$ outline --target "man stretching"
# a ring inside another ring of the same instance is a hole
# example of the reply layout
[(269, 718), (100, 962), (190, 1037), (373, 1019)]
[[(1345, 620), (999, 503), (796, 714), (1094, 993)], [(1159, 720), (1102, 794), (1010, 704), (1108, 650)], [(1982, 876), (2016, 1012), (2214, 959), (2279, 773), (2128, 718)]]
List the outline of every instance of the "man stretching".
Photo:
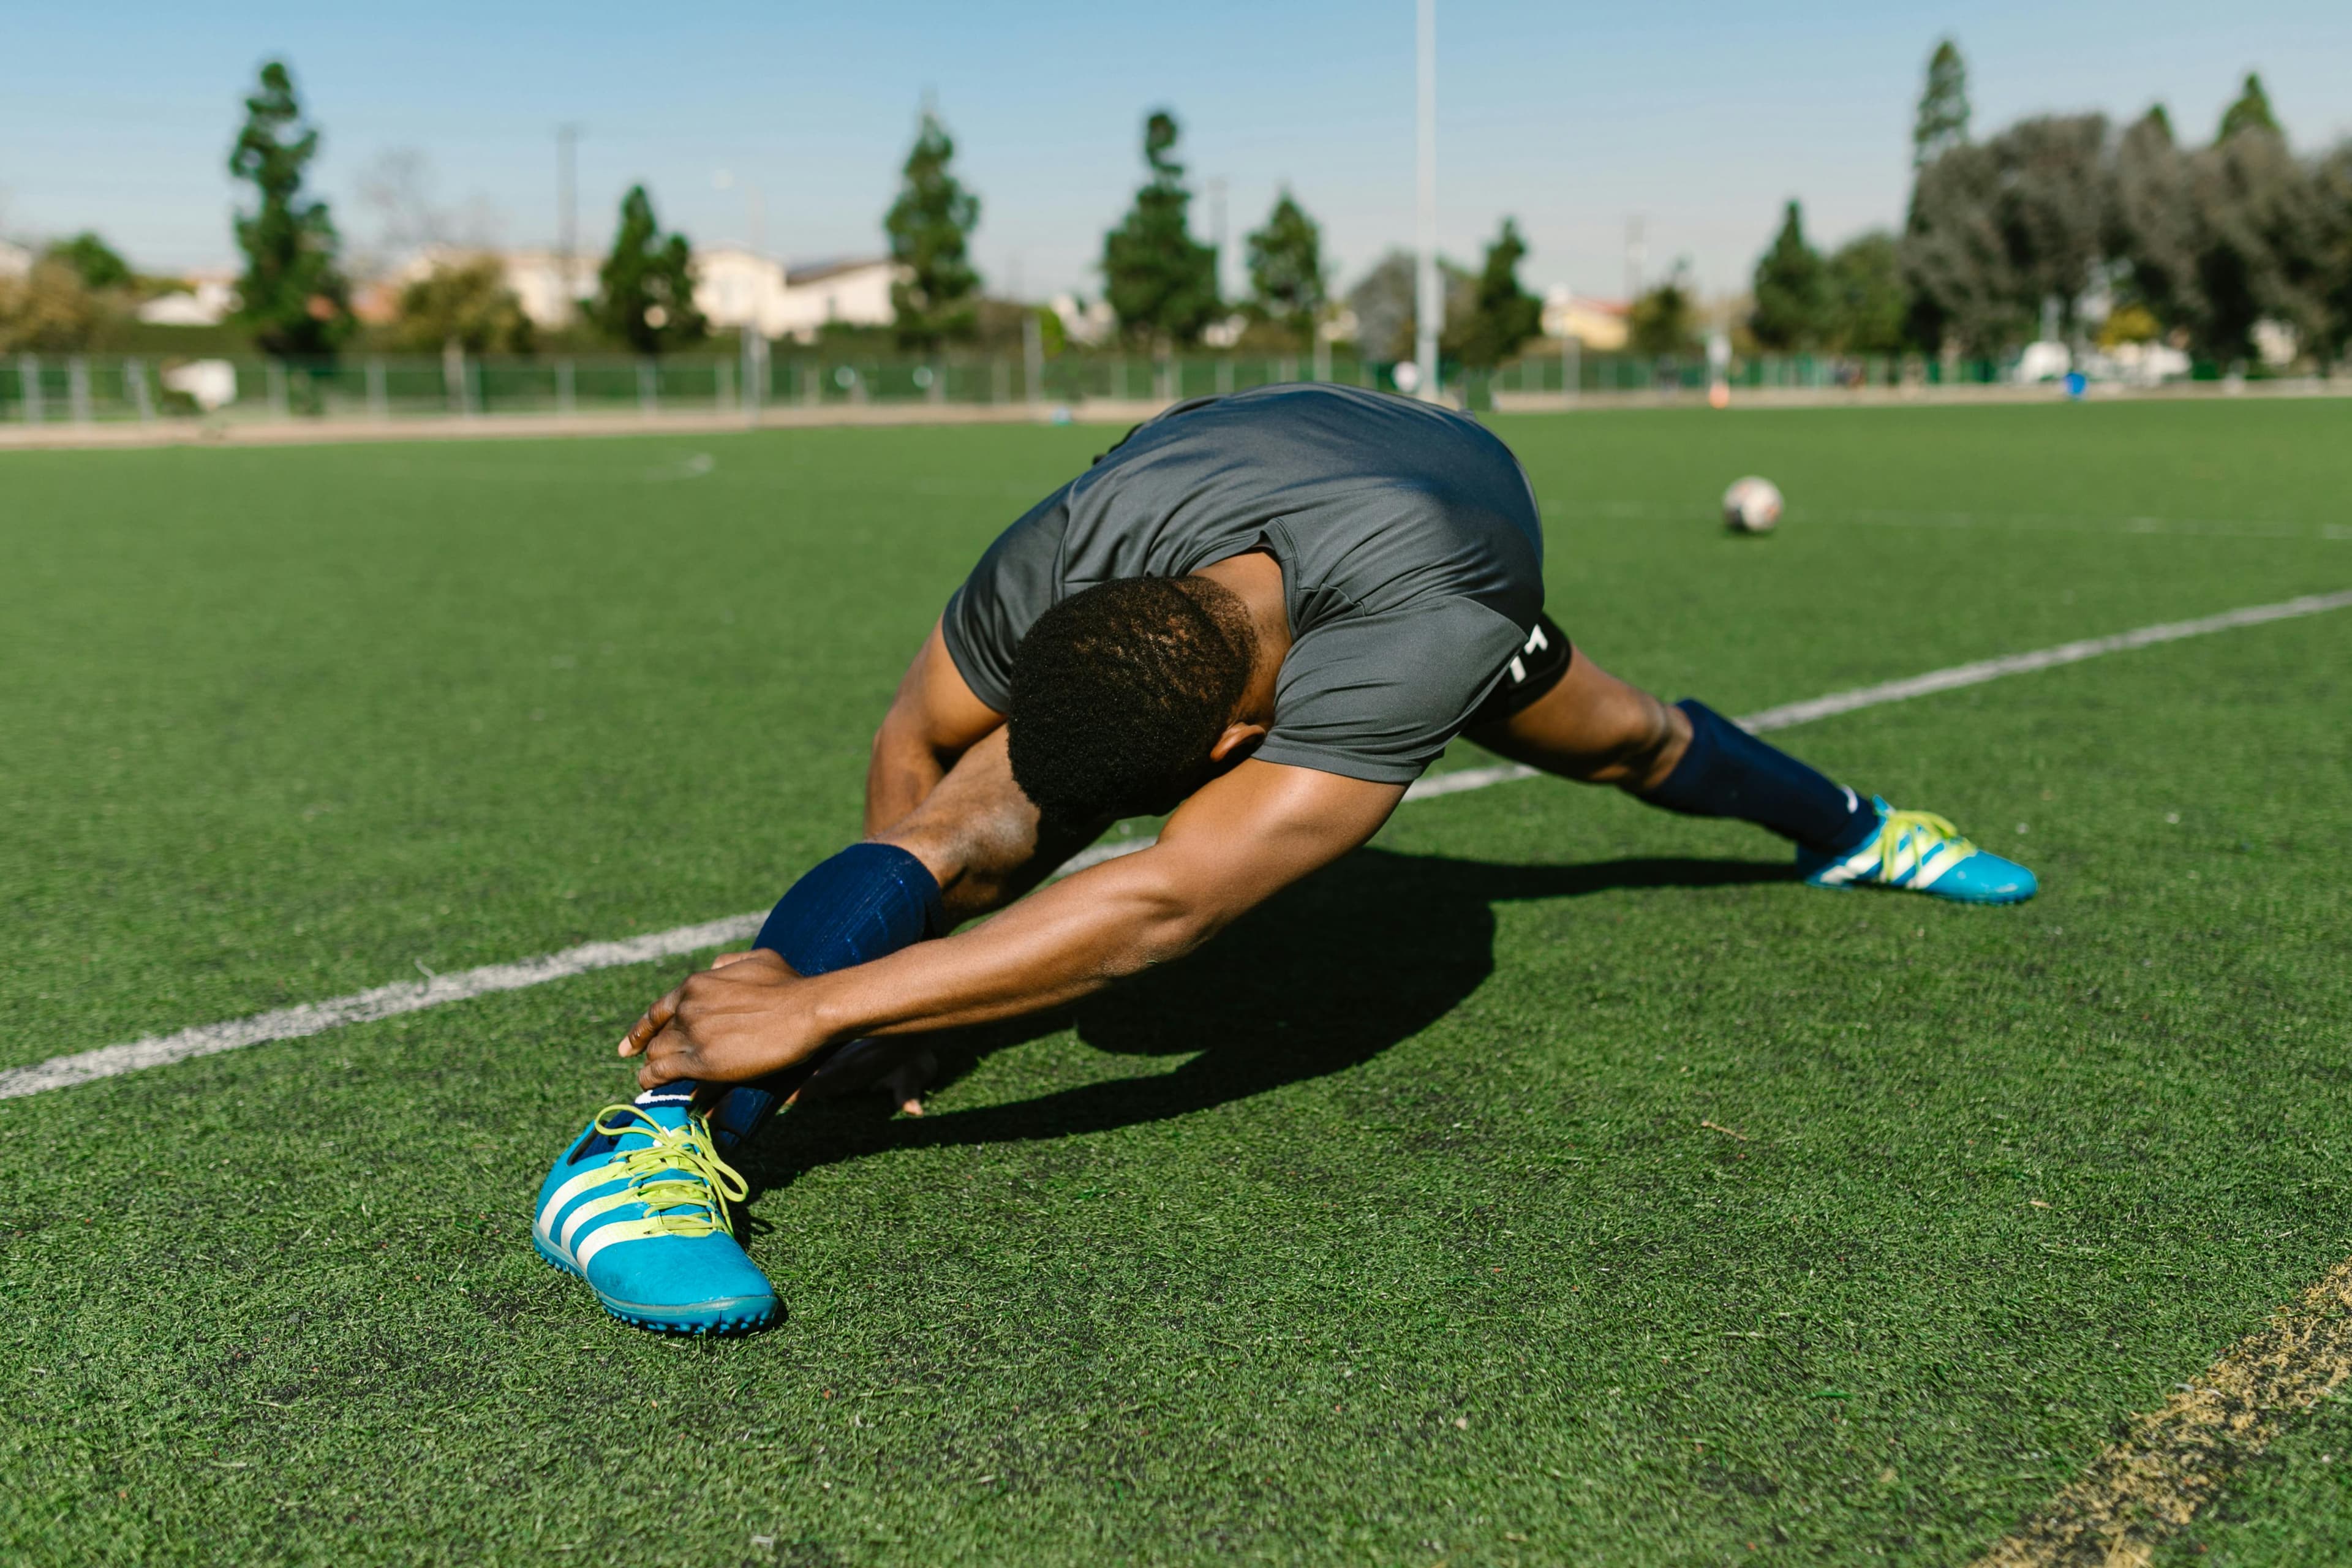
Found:
[[(2028, 869), (1970, 845), (1944, 819), (1857, 795), (1691, 700), (1669, 706), (1600, 669), (1543, 611), (1542, 535), (1531, 489), (1508, 448), (1472, 419), (1424, 403), (1310, 384), (1186, 403), (1152, 420), (1015, 523), (989, 548), (916, 656), (873, 742), (863, 839), (807, 872), (778, 902), (749, 952), (727, 955), (655, 1003), (621, 1042), (645, 1093), (599, 1114), (558, 1160), (540, 1193), (533, 1240), (547, 1262), (583, 1278), (609, 1311), (646, 1329), (698, 1333), (756, 1329), (776, 1314), (774, 1292), (735, 1240), (727, 1210), (746, 1190), (724, 1158), (848, 1042), (955, 1028), (1064, 1004), (1196, 949), (1254, 906), (1370, 839), (1413, 782), (1456, 736), (1568, 780), (1613, 785), (1667, 811), (1748, 820), (1795, 843), (1798, 873), (1822, 888), (1874, 884), (1969, 902), (2015, 902), (2036, 891)], [(1119, 816), (1171, 812), (1155, 844), (1024, 894)]]

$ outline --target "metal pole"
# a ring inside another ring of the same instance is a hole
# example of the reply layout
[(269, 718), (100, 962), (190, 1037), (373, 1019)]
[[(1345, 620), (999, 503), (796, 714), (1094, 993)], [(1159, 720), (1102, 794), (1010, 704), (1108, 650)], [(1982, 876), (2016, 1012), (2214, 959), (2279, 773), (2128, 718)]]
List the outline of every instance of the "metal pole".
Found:
[(1033, 404), (1042, 402), (1044, 395), (1044, 360), (1042, 345), (1042, 326), (1034, 307), (1024, 307), (1023, 349), (1025, 400)]
[(1436, 153), (1435, 0), (1417, 0), (1417, 132), (1418, 223), (1416, 362), (1418, 370), (1417, 395), (1433, 400), (1440, 393), (1438, 349), (1444, 305), (1436, 253)]
[(35, 354), (27, 353), (18, 355), (19, 375), (27, 424), (44, 423), (45, 412), (39, 358)]
[(152, 422), (156, 415), (153, 401), (147, 379), (147, 371), (143, 360), (133, 357), (124, 361), (123, 373), (133, 400), (138, 417), (142, 424)]
[(574, 258), (576, 245), (576, 144), (581, 131), (575, 123), (558, 126), (558, 213), (559, 286), (562, 319), (568, 322), (574, 307)]
[(650, 358), (640, 358), (637, 364), (638, 401), (641, 414), (646, 416), (654, 416), (657, 407), (656, 371), (654, 363)]
[(1571, 333), (1564, 336), (1562, 347), (1563, 388), (1565, 401), (1572, 407), (1578, 397), (1580, 380), (1580, 339)]
[(90, 424), (94, 418), (88, 363), (84, 356), (73, 355), (68, 361), (69, 406), (73, 421), (78, 424)]
[(379, 423), (389, 418), (385, 368), (381, 358), (371, 358), (367, 363), (365, 372), (366, 397), (370, 417)]
[(741, 331), (742, 384), (741, 408), (746, 426), (757, 426), (765, 392), (765, 358), (766, 340), (747, 322)]

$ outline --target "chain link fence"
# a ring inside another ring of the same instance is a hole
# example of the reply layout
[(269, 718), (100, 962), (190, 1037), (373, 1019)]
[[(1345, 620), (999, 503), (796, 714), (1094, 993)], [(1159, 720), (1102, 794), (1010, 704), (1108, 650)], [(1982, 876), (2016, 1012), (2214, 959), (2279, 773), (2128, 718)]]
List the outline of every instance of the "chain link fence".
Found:
[[(385, 422), (514, 416), (721, 414), (865, 405), (1067, 405), (1161, 403), (1306, 379), (1397, 391), (1399, 366), (1332, 351), (1289, 356), (1223, 353), (899, 356), (801, 350), (751, 339), (739, 354), (636, 359), (624, 356), (349, 356), (331, 361), (22, 354), (0, 362), (0, 425), (208, 419), (240, 422), (319, 420)], [(1548, 344), (1489, 372), (1446, 367), (1444, 384), (1478, 408), (1521, 395), (1705, 395), (1714, 376), (1706, 357), (1599, 354)], [(1724, 373), (1731, 389), (1860, 389), (1995, 384), (2015, 379), (2016, 361), (1797, 354), (1735, 357)]]

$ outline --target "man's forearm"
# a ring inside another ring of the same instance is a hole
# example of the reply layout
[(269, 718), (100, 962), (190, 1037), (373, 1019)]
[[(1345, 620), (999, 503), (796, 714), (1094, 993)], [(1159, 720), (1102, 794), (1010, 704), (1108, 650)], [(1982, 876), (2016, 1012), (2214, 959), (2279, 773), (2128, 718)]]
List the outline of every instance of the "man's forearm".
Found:
[(1091, 868), (1036, 894), (969, 931), (808, 981), (807, 1013), (818, 1034), (808, 1048), (865, 1036), (917, 1033), (990, 1021), (1072, 1002), (1133, 973), (1191, 952), (1241, 911), (1184, 893), (1154, 858), (1171, 852), (1156, 848)]

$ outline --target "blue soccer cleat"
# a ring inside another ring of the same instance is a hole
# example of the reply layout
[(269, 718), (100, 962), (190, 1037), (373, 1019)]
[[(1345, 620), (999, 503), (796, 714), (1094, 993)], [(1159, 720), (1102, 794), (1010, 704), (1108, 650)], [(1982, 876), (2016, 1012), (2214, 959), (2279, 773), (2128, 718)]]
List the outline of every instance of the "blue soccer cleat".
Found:
[(2019, 903), (2036, 895), (2038, 881), (2030, 868), (1984, 850), (1961, 836), (1950, 821), (1935, 814), (1891, 809), (1883, 799), (1873, 798), (1879, 820), (1878, 830), (1861, 845), (1842, 856), (1799, 847), (1796, 866), (1806, 882), (1818, 887), (1846, 888), (1873, 885), (1908, 889), (1955, 901), (1988, 904)]
[(533, 1247), (549, 1264), (584, 1279), (610, 1314), (635, 1326), (667, 1333), (715, 1334), (750, 1331), (769, 1324), (780, 1310), (772, 1287), (733, 1237), (727, 1207), (748, 1194), (743, 1178), (716, 1154), (709, 1125), (683, 1096), (675, 1101), (608, 1106), (557, 1161), (540, 1191), (533, 1228)]

